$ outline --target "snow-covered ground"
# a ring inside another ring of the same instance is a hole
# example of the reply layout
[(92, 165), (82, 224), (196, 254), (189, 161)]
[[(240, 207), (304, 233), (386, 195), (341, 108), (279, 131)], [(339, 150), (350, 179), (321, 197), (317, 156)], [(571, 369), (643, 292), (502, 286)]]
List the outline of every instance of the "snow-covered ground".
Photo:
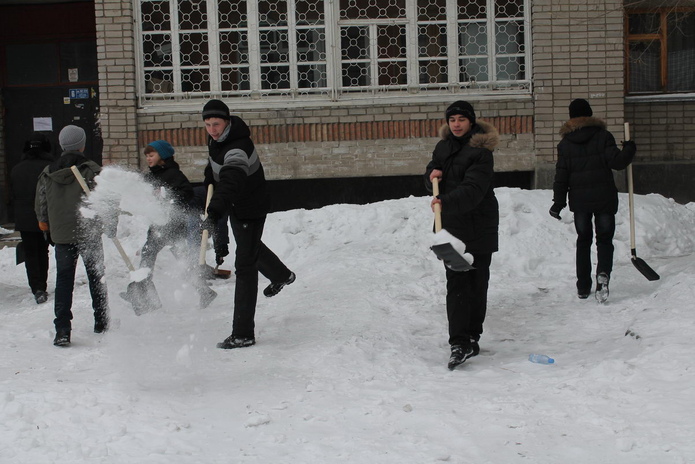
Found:
[[(15, 266), (14, 248), (0, 249), (0, 462), (4, 464), (81, 463), (195, 464), (260, 463), (548, 463), (695, 463), (695, 369), (692, 328), (695, 324), (695, 204), (681, 205), (658, 195), (636, 196), (637, 254), (661, 275), (661, 280), (649, 283), (630, 262), (628, 196), (622, 194), (617, 223), (615, 263), (609, 304), (577, 299), (574, 281), (574, 231), (571, 214), (565, 209), (561, 223), (547, 215), (552, 193), (499, 187), (501, 250), (493, 256), (488, 315), (478, 357), (449, 372), (443, 266), (428, 248), (432, 242), (432, 215), (427, 197), (414, 197), (362, 206), (340, 205), (270, 214), (263, 240), (297, 273), (297, 281), (273, 298), (258, 297), (256, 347), (223, 351), (214, 347), (230, 333), (234, 279), (212, 281), (219, 296), (207, 309), (199, 310), (190, 277), (167, 248), (159, 256), (154, 279), (165, 307), (139, 317), (119, 296), (131, 278), (114, 245), (104, 236), (112, 327), (106, 334), (94, 334), (84, 267), (78, 264), (71, 348), (53, 347), (54, 260), (51, 256), (48, 304), (36, 305), (28, 290), (23, 265)], [(136, 174), (107, 167), (94, 194), (92, 209), (115, 192), (120, 192), (122, 214), (117, 235), (136, 266), (148, 224), (161, 218), (149, 191)], [(545, 353), (556, 359), (554, 366), (529, 363), (528, 353)]]

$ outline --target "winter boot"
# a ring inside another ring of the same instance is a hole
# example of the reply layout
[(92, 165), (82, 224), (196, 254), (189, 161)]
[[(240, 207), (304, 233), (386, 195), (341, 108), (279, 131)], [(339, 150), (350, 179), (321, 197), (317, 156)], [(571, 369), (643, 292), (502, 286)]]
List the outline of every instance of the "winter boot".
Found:
[(459, 365), (463, 363), (468, 359), (473, 356), (474, 351), (472, 346), (452, 345), (451, 348), (451, 355), (449, 360), (448, 365), (449, 370), (453, 370)]
[(68, 347), (71, 343), (70, 338), (70, 334), (72, 332), (68, 329), (62, 329), (57, 331), (53, 344), (60, 347)]
[(230, 349), (247, 347), (251, 346), (255, 344), (255, 339), (251, 337), (238, 337), (234, 335), (231, 335), (224, 340), (224, 341), (217, 344), (217, 348), (224, 349)]
[(284, 287), (284, 286), (292, 284), (296, 280), (296, 276), (294, 272), (291, 272), (289, 277), (286, 281), (277, 283), (272, 283), (265, 288), (263, 292), (266, 297), (271, 297), (277, 295)]
[(94, 329), (94, 333), (100, 334), (105, 332), (108, 330), (109, 322), (108, 318), (95, 318)]
[(44, 291), (38, 290), (38, 291), (34, 293), (35, 300), (37, 304), (41, 304), (46, 302), (48, 299), (48, 293)]
[(607, 302), (609, 295), (609, 276), (604, 272), (600, 272), (597, 277), (597, 284), (595, 296), (599, 303), (603, 303)]
[(480, 352), (480, 349), (478, 341), (474, 339), (471, 339), (471, 344), (472, 352), (471, 357), (477, 356)]

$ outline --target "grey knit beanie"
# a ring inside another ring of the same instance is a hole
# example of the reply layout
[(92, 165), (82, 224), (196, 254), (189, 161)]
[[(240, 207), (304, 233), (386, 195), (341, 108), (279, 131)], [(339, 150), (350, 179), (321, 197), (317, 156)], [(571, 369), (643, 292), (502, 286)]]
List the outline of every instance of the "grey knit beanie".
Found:
[(86, 135), (83, 129), (74, 125), (68, 125), (62, 129), (59, 135), (59, 141), (61, 148), (65, 151), (80, 151), (85, 147), (86, 141)]

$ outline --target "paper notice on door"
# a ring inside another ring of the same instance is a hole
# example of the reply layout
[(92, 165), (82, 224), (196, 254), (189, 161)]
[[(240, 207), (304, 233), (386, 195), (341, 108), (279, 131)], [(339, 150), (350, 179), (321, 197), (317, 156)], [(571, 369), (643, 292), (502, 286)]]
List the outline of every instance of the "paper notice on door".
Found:
[(34, 131), (52, 131), (52, 117), (34, 117), (33, 120), (33, 125)]

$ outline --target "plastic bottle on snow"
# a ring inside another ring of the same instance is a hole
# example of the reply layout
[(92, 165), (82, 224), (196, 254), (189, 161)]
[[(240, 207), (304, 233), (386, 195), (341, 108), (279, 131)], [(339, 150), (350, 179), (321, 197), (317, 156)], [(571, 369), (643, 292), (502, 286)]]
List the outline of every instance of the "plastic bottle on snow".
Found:
[(528, 360), (534, 363), (543, 364), (552, 364), (556, 361), (555, 360), (546, 355), (538, 354), (530, 354)]

